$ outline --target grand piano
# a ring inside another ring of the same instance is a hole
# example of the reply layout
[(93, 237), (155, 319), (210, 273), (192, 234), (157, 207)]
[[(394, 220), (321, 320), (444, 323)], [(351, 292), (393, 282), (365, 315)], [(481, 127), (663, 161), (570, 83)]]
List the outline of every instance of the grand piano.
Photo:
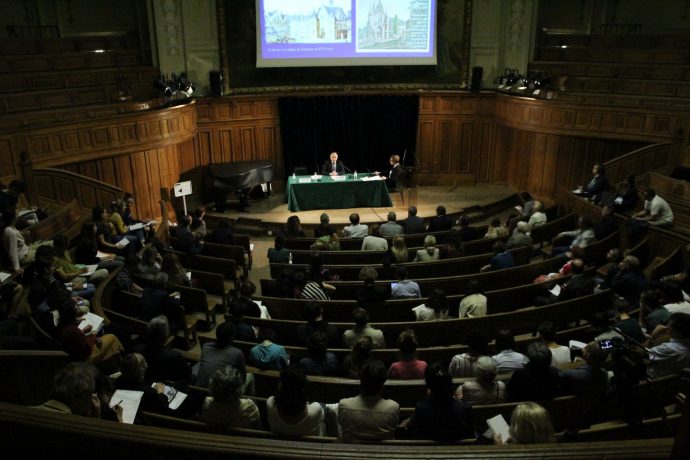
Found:
[(271, 183), (274, 173), (272, 163), (264, 160), (221, 163), (216, 163), (198, 167), (181, 174), (181, 181), (191, 180), (194, 194), (201, 194), (203, 203), (214, 202), (217, 210), (221, 212), (225, 210), (228, 193), (235, 193), (239, 200), (239, 211), (244, 211), (247, 205), (249, 192), (258, 185), (267, 184), (267, 194), (271, 194)]

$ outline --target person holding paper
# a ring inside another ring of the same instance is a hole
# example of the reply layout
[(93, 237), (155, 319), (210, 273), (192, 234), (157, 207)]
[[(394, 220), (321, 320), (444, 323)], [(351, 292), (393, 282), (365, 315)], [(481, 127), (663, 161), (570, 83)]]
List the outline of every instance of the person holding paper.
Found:
[(124, 224), (123, 215), (125, 206), (123, 200), (116, 200), (111, 203), (111, 212), (109, 218), (113, 228), (114, 228), (116, 237), (123, 237), (128, 239), (132, 243), (138, 246), (137, 251), (145, 244), (145, 238), (143, 228), (138, 228), (135, 230), (131, 230), (128, 226)]
[(98, 244), (98, 249), (103, 252), (115, 254), (119, 256), (123, 256), (135, 250), (134, 245), (130, 245), (128, 239), (125, 238), (113, 240), (114, 230), (112, 225), (108, 220), (108, 214), (104, 208), (97, 206), (92, 209), (92, 219), (96, 227), (96, 237)]
[(69, 241), (67, 237), (61, 234), (54, 237), (54, 256), (55, 274), (57, 278), (66, 283), (78, 277), (84, 277), (97, 284), (108, 275), (108, 270), (103, 268), (98, 269), (96, 265), (88, 266), (79, 266), (73, 263), (69, 247)]
[(343, 163), (338, 160), (338, 152), (332, 152), (329, 157), (329, 160), (324, 163), (322, 167), (321, 173), (324, 175), (336, 176), (341, 175), (345, 173), (345, 169)]
[(124, 265), (124, 258), (119, 257), (115, 254), (102, 252), (98, 251), (97, 229), (95, 223), (91, 222), (87, 222), (82, 225), (81, 232), (75, 248), (75, 261), (77, 264), (90, 265), (96, 264), (98, 269), (104, 268), (109, 271), (113, 270)]
[[(494, 439), (496, 444), (504, 444), (508, 443), (517, 444), (529, 444), (552, 443), (556, 442), (555, 432), (548, 412), (545, 408), (534, 402), (524, 402), (515, 407), (511, 416), (511, 421), (509, 429), (509, 438), (505, 439), (502, 434), (497, 434)], [(490, 423), (490, 427), (496, 431)]]
[(152, 384), (146, 380), (146, 374), (148, 365), (144, 356), (139, 353), (130, 353), (124, 357), (121, 366), (121, 375), (115, 382), (117, 390), (137, 391), (144, 392), (137, 413), (144, 411), (162, 414), (168, 413), (168, 399), (164, 392), (165, 384), (160, 382)]

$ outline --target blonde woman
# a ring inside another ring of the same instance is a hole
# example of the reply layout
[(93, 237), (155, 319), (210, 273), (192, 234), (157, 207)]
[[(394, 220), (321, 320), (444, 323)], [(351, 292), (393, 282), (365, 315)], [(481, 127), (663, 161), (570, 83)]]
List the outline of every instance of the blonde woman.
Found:
[(415, 262), (423, 262), (434, 261), (439, 260), (440, 256), (439, 254), (439, 250), (436, 246), (436, 238), (432, 235), (427, 235), (424, 240), (424, 248), (417, 251), (415, 259)]
[(554, 429), (549, 414), (545, 408), (533, 402), (526, 402), (518, 405), (513, 411), (511, 417), (509, 433), (511, 437), (507, 440), (503, 440), (499, 434), (494, 435), (496, 444), (504, 444), (508, 443), (521, 444), (530, 444), (555, 443), (556, 439)]
[(405, 243), (404, 236), (399, 235), (394, 238), (390, 250), (392, 261), (392, 263), (407, 263), (409, 260), (408, 255), (408, 251)]

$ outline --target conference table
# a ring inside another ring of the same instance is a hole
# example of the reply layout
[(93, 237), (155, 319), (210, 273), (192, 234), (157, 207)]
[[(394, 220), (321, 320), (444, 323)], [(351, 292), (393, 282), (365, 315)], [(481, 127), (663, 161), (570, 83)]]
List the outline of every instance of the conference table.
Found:
[(392, 202), (385, 181), (376, 179), (370, 180), (364, 175), (360, 174), (356, 180), (350, 174), (334, 178), (326, 175), (320, 176), (294, 176), (288, 178), (286, 194), (285, 195), (289, 210), (293, 212), (320, 209), (338, 209), (364, 207), (392, 207)]

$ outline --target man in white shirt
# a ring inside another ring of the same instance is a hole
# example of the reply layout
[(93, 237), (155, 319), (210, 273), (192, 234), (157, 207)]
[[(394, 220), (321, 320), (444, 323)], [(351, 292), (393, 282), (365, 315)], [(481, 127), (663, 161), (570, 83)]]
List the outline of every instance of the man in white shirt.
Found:
[(534, 201), (533, 211), (534, 210), (529, 219), (528, 224), (530, 231), (539, 226), (544, 225), (547, 221), (547, 217), (544, 212), (544, 204), (540, 201)]
[(654, 189), (651, 188), (646, 191), (645, 198), (644, 209), (641, 211), (633, 215), (633, 219), (644, 222), (648, 225), (660, 227), (668, 227), (672, 226), (674, 219), (674, 215), (666, 200), (657, 195)]
[(690, 367), (690, 315), (682, 313), (674, 313), (670, 316), (668, 326), (658, 325), (652, 336), (664, 333), (667, 329), (671, 337), (669, 341), (653, 347), (649, 351), (649, 364), (647, 368), (647, 374), (652, 378), (656, 378), (680, 372), (684, 368)]
[(351, 225), (344, 227), (343, 231), (344, 237), (358, 238), (362, 238), (368, 236), (368, 229), (367, 225), (360, 224), (360, 217), (358, 213), (352, 213), (349, 218)]
[(498, 334), (495, 341), (495, 349), (500, 352), (492, 357), (497, 363), (499, 374), (506, 373), (510, 373), (523, 368), (530, 360), (523, 354), (515, 351), (515, 341), (511, 331), (507, 329), (501, 329)]

